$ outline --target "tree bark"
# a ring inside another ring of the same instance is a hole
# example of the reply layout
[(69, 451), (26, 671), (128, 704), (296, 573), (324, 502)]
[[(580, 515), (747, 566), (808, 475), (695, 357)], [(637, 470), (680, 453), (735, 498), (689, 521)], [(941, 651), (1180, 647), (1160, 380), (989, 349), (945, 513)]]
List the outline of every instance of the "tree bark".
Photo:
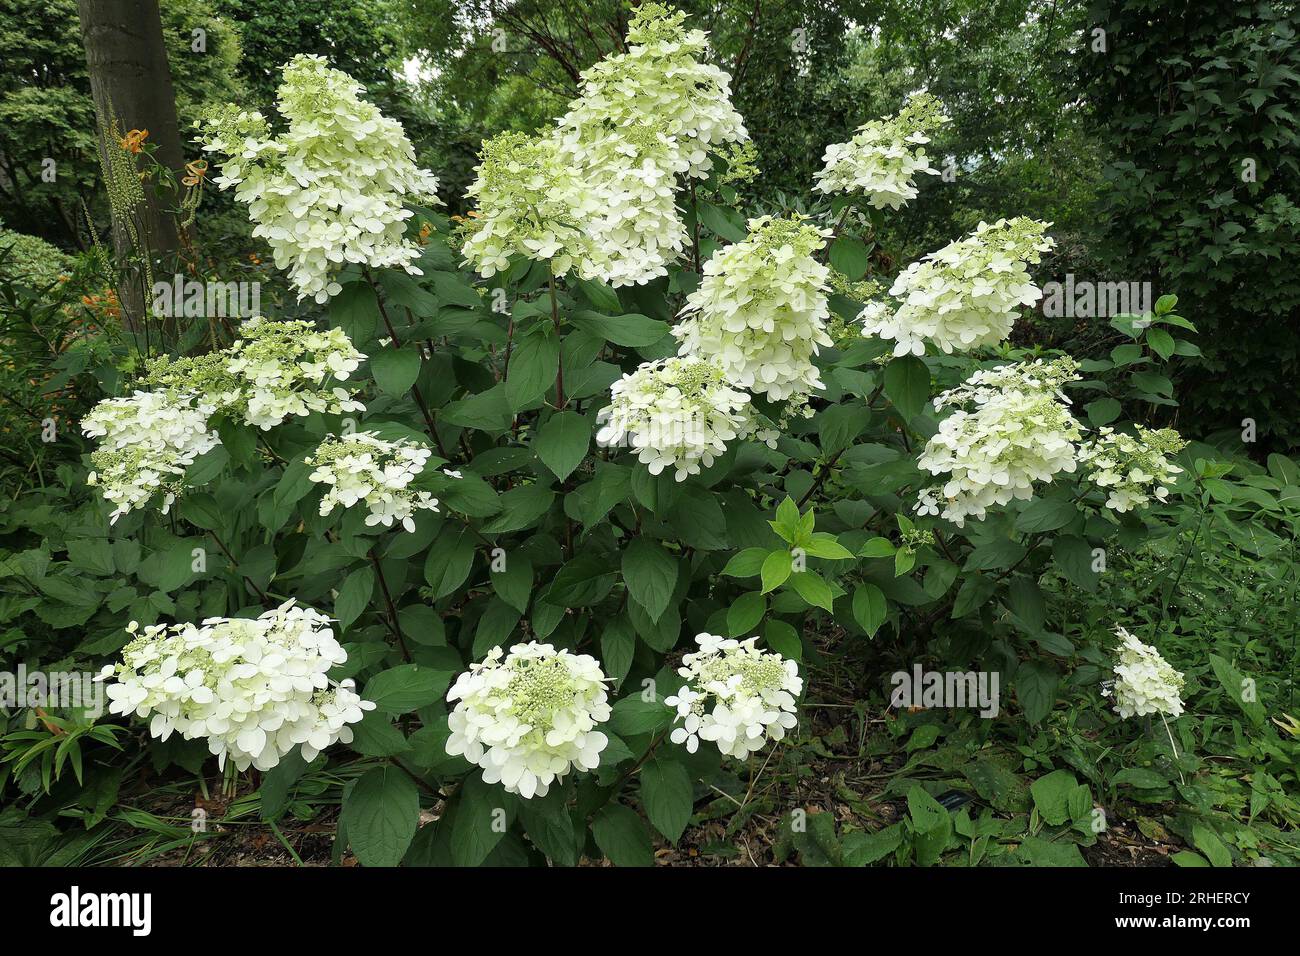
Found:
[[(123, 135), (131, 129), (148, 129), (148, 142), (156, 144), (155, 158), (175, 173), (179, 182), (184, 163), (173, 85), (164, 42), (158, 0), (78, 0), (79, 21), (98, 125), (100, 152), (121, 148), (109, 140), (114, 119)], [(175, 197), (161, 196), (153, 185), (145, 184), (146, 207), (139, 211), (140, 224), (157, 277), (169, 276), (180, 242), (176, 220), (167, 210), (167, 202)], [(124, 318), (132, 326), (145, 318), (145, 303), (149, 294), (140, 281), (128, 282), (119, 292)], [(121, 261), (131, 259), (135, 253), (124, 222), (113, 221), (114, 244)]]

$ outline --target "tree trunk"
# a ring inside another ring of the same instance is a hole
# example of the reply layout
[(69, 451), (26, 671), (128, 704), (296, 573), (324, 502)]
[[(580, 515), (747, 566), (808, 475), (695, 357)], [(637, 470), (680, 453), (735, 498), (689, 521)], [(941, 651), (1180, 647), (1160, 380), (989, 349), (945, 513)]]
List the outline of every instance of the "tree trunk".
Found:
[[(156, 144), (155, 158), (175, 173), (178, 181), (183, 172), (183, 152), (178, 125), (173, 84), (164, 43), (158, 0), (78, 0), (80, 27), (98, 124), (101, 153), (121, 147), (110, 139), (114, 119), (122, 135), (132, 129), (148, 130), (148, 142)], [(146, 183), (144, 207), (136, 212), (140, 235), (158, 277), (170, 277), (180, 243), (175, 217), (166, 208), (176, 200)], [(127, 281), (119, 291), (124, 319), (132, 329), (144, 320), (149, 293), (137, 266), (135, 281)], [(114, 215), (114, 242), (120, 261), (134, 261), (136, 253), (127, 226)]]

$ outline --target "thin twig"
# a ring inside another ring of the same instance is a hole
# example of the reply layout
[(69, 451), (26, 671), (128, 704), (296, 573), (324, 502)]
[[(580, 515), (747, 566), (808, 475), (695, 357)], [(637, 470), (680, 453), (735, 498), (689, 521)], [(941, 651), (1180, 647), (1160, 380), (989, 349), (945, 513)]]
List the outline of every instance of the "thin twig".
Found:
[(391, 628), (398, 641), (404, 660), (409, 663), (411, 659), (398, 620), (396, 609), (383, 572), (382, 567), (372, 547), (368, 552), (368, 556), (373, 564), (390, 619)]

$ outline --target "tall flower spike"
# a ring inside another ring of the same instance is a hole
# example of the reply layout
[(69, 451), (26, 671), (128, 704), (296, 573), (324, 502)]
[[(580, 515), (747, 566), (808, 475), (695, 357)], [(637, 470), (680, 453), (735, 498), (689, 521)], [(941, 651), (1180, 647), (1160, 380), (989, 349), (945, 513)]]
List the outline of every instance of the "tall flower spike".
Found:
[(627, 52), (608, 56), (583, 73), (581, 92), (555, 130), (566, 165), (574, 168), (588, 193), (599, 196), (599, 213), (585, 225), (604, 254), (599, 266), (599, 277), (616, 286), (646, 282), (667, 272), (667, 266), (684, 248), (687, 230), (674, 202), (679, 177), (705, 178), (712, 167), (714, 154), (728, 144), (749, 141), (743, 121), (730, 102), (730, 76), (717, 67), (703, 62), (709, 51), (704, 31), (685, 29), (685, 15), (655, 2), (641, 4), (628, 27)]
[(309, 296), (322, 304), (342, 289), (333, 276), (346, 263), (400, 268), (417, 275), (421, 246), (405, 238), (406, 220), (414, 214), (405, 205), (406, 201), (436, 204), (437, 177), (416, 165), (414, 150), (399, 122), (383, 115), (378, 108), (360, 98), (364, 88), (345, 73), (329, 68), (323, 56), (298, 55), (284, 67), (277, 108), (288, 124), (284, 133), (273, 137), (263, 115), (230, 105), (200, 123), (205, 150), (225, 155), (214, 183), (221, 189), (234, 188), (236, 200), (248, 206), (254, 236), (268, 240), (278, 268), (286, 270), (301, 299)]
[(447, 721), (451, 732), (444, 746), (450, 755), (460, 755), (482, 768), (485, 783), (502, 783), (506, 790), (528, 799), (548, 794), (550, 786), (573, 770), (595, 770), (609, 738), (596, 727), (610, 718), (604, 675), (598, 662), (589, 655), (576, 655), (547, 644), (532, 642), (513, 646), (507, 655), (498, 647), (460, 676), (447, 694), (447, 702), (456, 704)]
[(813, 360), (821, 347), (833, 344), (826, 330), (828, 268), (812, 257), (825, 244), (826, 233), (805, 223), (801, 217), (778, 219), (764, 217), (750, 220), (748, 239), (718, 250), (705, 265), (703, 281), (688, 297), (680, 322), (671, 330), (680, 342), (680, 355), (718, 361), (732, 384), (775, 401), (791, 399), (797, 404), (823, 385)]
[(945, 353), (995, 346), (1011, 333), (1020, 306), (1034, 304), (1043, 294), (1031, 281), (1026, 266), (1040, 262), (1040, 254), (1054, 247), (1054, 241), (1043, 233), (1050, 224), (1023, 218), (980, 224), (973, 233), (909, 265), (888, 291), (899, 302), (893, 312), (885, 302), (870, 302), (860, 315), (864, 335), (895, 340), (894, 355), (924, 355), (927, 342)]
[(1051, 480), (1057, 472), (1074, 472), (1081, 428), (1070, 412), (1059, 387), (1077, 377), (1077, 365), (1069, 358), (1047, 363), (1040, 361), (978, 372), (963, 385), (938, 396), (934, 407), (961, 406), (940, 423), (938, 431), (928, 440), (917, 466), (936, 475), (948, 473), (944, 483), (920, 492), (917, 513), (939, 515), (962, 527), (967, 517), (982, 519), (989, 507), (1032, 497), (1035, 483)]
[(910, 98), (907, 104), (895, 117), (864, 123), (849, 142), (828, 145), (823, 158), (825, 165), (816, 175), (816, 189), (824, 193), (864, 194), (872, 207), (897, 209), (918, 195), (913, 176), (917, 173), (938, 175), (940, 171), (930, 166), (922, 144), (930, 141), (930, 133), (949, 121), (940, 102), (928, 93), (920, 93)]
[(466, 193), (478, 203), (474, 216), (467, 220), (462, 252), (466, 260), (482, 277), (490, 277), (509, 268), (511, 258), (517, 256), (539, 261), (549, 261), (554, 275), (564, 275), (572, 269), (585, 279), (594, 276), (603, 255), (591, 235), (587, 223), (600, 212), (600, 203), (562, 156), (555, 140), (506, 132), (483, 142), (476, 179)]

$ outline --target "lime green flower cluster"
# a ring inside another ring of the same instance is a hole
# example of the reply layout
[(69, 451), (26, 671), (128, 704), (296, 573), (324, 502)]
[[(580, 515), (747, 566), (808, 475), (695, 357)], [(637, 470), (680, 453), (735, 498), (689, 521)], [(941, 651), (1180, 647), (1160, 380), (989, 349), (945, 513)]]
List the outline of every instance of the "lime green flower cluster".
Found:
[(681, 176), (706, 177), (718, 148), (748, 139), (742, 121), (730, 103), (729, 76), (718, 68), (702, 62), (708, 48), (704, 32), (684, 29), (685, 15), (654, 3), (642, 4), (629, 27), (627, 52), (608, 56), (583, 73), (580, 95), (550, 133), (534, 138), (513, 135), (487, 143), (470, 194), (477, 202), (462, 250), (468, 262), (485, 278), (504, 270), (513, 256), (549, 261), (556, 276), (573, 269), (581, 276), (598, 278), (617, 286), (642, 283), (666, 274), (667, 265), (683, 251), (687, 234), (675, 198)]
[(508, 269), (512, 255), (551, 263), (553, 274), (564, 275), (572, 269), (585, 279), (597, 276), (604, 257), (585, 224), (597, 211), (596, 193), (585, 188), (561, 154), (554, 138), (535, 137), (507, 131), (483, 142), (476, 179), (466, 193), (479, 204), (476, 216), (466, 222), (462, 254), (485, 279)]
[(318, 330), (311, 322), (252, 319), (242, 324), (241, 337), (226, 349), (199, 357), (159, 358), (151, 362), (144, 382), (153, 390), (197, 393), (219, 410), (237, 415), (249, 424), (267, 431), (291, 416), (305, 416), (311, 412), (334, 414), (365, 410), (347, 389), (335, 383), (347, 380), (365, 358), (341, 329)]
[(289, 126), (283, 134), (273, 137), (264, 116), (230, 105), (199, 122), (205, 150), (225, 155), (216, 186), (235, 189), (235, 198), (248, 206), (256, 237), (265, 238), (272, 247), (277, 268), (286, 270), (301, 299), (309, 295), (322, 304), (342, 289), (334, 275), (345, 263), (401, 268), (416, 275), (421, 246), (405, 238), (408, 200), (436, 204), (437, 178), (415, 164), (415, 152), (400, 124), (360, 98), (363, 88), (347, 74), (330, 68), (322, 56), (299, 55), (285, 66), (277, 107)]
[(794, 400), (797, 404), (823, 385), (813, 359), (820, 347), (833, 345), (826, 329), (829, 269), (813, 257), (825, 244), (825, 233), (798, 216), (776, 219), (769, 216), (750, 220), (748, 238), (719, 250), (705, 265), (703, 282), (688, 298), (681, 322), (672, 329), (680, 344), (680, 354), (718, 360), (733, 385), (765, 396), (772, 401)]
[(961, 406), (941, 422), (938, 430), (927, 442), (917, 466), (935, 475), (948, 474), (943, 483), (919, 492), (916, 510), (921, 515), (940, 515), (961, 527), (970, 516), (981, 520), (989, 507), (1032, 498), (1035, 483), (1050, 481), (1058, 472), (1074, 473), (1081, 428), (1060, 391), (1065, 382), (1077, 377), (1075, 362), (1067, 357), (1051, 363), (1024, 363), (975, 373), (964, 385), (941, 394), (935, 401), (935, 407)]
[(816, 189), (825, 193), (862, 193), (872, 207), (897, 209), (918, 195), (913, 177), (917, 172), (937, 175), (940, 171), (931, 167), (922, 145), (930, 141), (930, 133), (949, 122), (941, 103), (927, 92), (912, 97), (895, 117), (870, 121), (862, 125), (850, 142), (828, 145), (823, 158), (826, 166), (816, 174)]
[(1175, 455), (1187, 445), (1174, 429), (1151, 430), (1137, 425), (1135, 435), (1115, 431), (1109, 427), (1102, 427), (1097, 438), (1085, 443), (1080, 449), (1079, 458), (1088, 468), (1088, 480), (1109, 494), (1105, 506), (1119, 513), (1146, 506), (1153, 498), (1162, 502), (1167, 499), (1170, 485), (1183, 470), (1169, 460), (1168, 456)]
[[(608, 447), (628, 442), (651, 473), (658, 476), (666, 467), (674, 467), (676, 480), (681, 481), (707, 467), (726, 451), (727, 443), (759, 431), (762, 418), (753, 410), (749, 395), (731, 386), (718, 362), (674, 357), (644, 364), (611, 386), (611, 404), (598, 413), (602, 426), (597, 435), (597, 442)], [(775, 433), (764, 429), (758, 437), (775, 445)]]

